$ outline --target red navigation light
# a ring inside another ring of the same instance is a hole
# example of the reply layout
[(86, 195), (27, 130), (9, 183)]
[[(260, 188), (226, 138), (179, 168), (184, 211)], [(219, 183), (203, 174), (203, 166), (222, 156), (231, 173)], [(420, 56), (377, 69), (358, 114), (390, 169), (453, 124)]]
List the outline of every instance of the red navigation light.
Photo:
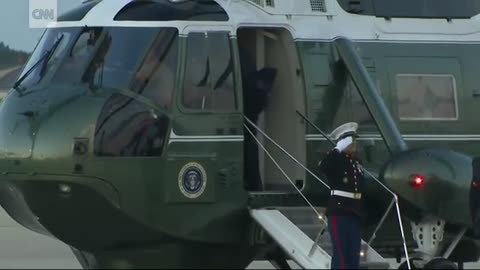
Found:
[(479, 189), (480, 187), (480, 186), (479, 182), (478, 182), (474, 180), (472, 183), (473, 190), (474, 189)]
[(419, 187), (423, 185), (425, 182), (425, 178), (423, 176), (417, 175), (413, 177), (413, 179), (412, 183), (415, 187)]

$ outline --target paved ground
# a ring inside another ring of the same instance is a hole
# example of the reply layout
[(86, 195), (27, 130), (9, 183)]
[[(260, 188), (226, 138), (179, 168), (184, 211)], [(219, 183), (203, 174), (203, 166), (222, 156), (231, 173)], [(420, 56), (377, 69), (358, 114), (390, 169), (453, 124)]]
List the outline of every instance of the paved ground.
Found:
[[(0, 269), (81, 269), (80, 265), (76, 260), (70, 249), (64, 244), (59, 241), (25, 229), (19, 225), (8, 216), (0, 206)], [(246, 269), (274, 269), (272, 265), (266, 261), (255, 261)], [(476, 269), (480, 269), (480, 263), (474, 264), (466, 264), (464, 268)], [(299, 267), (292, 262), (289, 262), (293, 269), (299, 269)]]
[(80, 265), (76, 260), (69, 248), (64, 244), (59, 241), (39, 234), (26, 229), (22, 227), (13, 220), (4, 212), (3, 208), (0, 207), (0, 269), (23, 269), (27, 268), (48, 269), (79, 269)]
[(0, 98), (2, 98), (6, 93), (13, 85), (15, 81), (20, 74), (21, 70), (20, 67), (22, 66), (17, 66), (15, 67), (6, 68), (2, 69), (0, 67)]
[(0, 78), (2, 78), (6, 75), (12, 71), (13, 71), (18, 68), (22, 66), (13, 66), (15, 67), (3, 68), (5, 69), (0, 69)]

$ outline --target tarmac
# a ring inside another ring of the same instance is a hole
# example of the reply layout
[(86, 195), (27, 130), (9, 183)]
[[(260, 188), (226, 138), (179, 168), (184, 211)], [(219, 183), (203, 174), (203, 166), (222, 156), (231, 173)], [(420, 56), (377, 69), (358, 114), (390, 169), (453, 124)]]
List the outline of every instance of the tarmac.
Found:
[[(23, 227), (10, 218), (6, 212), (0, 206), (0, 269), (82, 269), (69, 247), (63, 243), (55, 239), (37, 233), (29, 230)], [(253, 261), (246, 269), (276, 269), (267, 261)], [(469, 263), (465, 265), (465, 269), (480, 269), (480, 263)], [(294, 269), (301, 269), (294, 262), (289, 261), (290, 266)], [(396, 269), (398, 264), (391, 259), (392, 266)]]

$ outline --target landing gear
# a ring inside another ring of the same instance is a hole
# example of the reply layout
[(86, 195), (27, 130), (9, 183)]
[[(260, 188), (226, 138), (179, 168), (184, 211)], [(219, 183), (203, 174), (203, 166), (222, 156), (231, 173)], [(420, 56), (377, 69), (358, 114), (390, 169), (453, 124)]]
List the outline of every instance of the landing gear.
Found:
[(411, 222), (413, 237), (417, 243), (418, 249), (416, 250), (422, 258), (426, 261), (430, 260), (438, 255), (440, 244), (443, 239), (445, 220), (437, 219), (433, 217), (428, 217), (420, 222)]
[[(411, 268), (414, 269), (453, 269), (457, 270), (459, 268), (457, 264), (448, 259), (466, 232), (466, 228), (462, 228), (452, 240), (447, 243), (443, 242), (445, 221), (434, 217), (428, 217), (419, 222), (411, 223), (413, 236), (418, 246), (417, 252), (418, 258), (410, 260)], [(405, 261), (399, 267), (399, 269), (407, 269), (407, 265)], [(419, 263), (415, 263), (414, 261), (419, 261)], [(445, 251), (441, 252), (443, 248)]]

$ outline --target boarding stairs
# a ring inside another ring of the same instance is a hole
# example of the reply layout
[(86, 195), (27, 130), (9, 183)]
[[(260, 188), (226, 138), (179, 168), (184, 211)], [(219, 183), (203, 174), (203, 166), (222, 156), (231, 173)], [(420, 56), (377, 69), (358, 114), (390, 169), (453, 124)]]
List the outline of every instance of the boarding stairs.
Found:
[[(287, 256), (303, 269), (330, 269), (330, 265), (333, 248), (326, 228), (310, 207), (277, 207), (275, 208), (255, 209), (251, 211), (251, 215), (256, 221), (283, 250)], [(360, 269), (390, 269), (390, 264), (363, 240), (360, 255)], [(322, 213), (322, 219), (325, 208), (317, 208), (317, 212)]]
[[(330, 269), (331, 257), (333, 254), (333, 248), (327, 226), (328, 223), (325, 214), (325, 208), (317, 207), (312, 204), (282, 168), (265, 147), (256, 137), (249, 127), (244, 123), (246, 129), (254, 139), (258, 145), (266, 154), (309, 206), (255, 208), (250, 210), (251, 216), (276, 243), (283, 250), (287, 257), (294, 261), (297, 265), (304, 269)], [(375, 180), (387, 191), (392, 195), (392, 200), (388, 208), (383, 217), (378, 224), (372, 236), (367, 242), (362, 240), (360, 256), (360, 269), (388, 269), (392, 266), (377, 252), (370, 245), (376, 233), (383, 223), (393, 207), (396, 206), (397, 217), (403, 241), (404, 253), (407, 263), (407, 268), (411, 270), (401, 219), (397, 196), (377, 179), (375, 176), (366, 171)], [(329, 189), (329, 186), (296, 159), (249, 119), (245, 117), (246, 123), (253, 127), (269, 141), (316, 179)], [(312, 125), (317, 128), (315, 125), (306, 119)]]

